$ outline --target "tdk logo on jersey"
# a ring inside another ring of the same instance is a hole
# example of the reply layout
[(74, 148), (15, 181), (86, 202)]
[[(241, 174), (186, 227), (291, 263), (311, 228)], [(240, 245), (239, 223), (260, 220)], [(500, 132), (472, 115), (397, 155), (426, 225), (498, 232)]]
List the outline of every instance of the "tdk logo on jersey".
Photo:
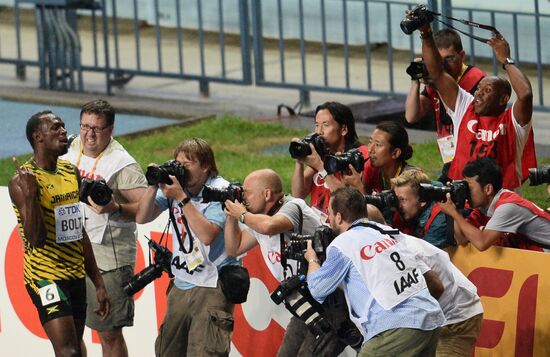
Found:
[(396, 244), (396, 241), (390, 238), (387, 238), (379, 241), (372, 245), (367, 245), (362, 248), (360, 252), (361, 258), (365, 260), (369, 260), (375, 257), (375, 255), (382, 252), (387, 249), (388, 249)]

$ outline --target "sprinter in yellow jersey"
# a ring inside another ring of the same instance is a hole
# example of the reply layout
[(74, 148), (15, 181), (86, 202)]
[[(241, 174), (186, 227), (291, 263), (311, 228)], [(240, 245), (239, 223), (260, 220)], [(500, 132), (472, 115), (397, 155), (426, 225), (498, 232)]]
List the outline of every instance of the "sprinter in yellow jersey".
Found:
[(85, 273), (89, 276), (95, 286), (99, 307), (96, 312), (104, 318), (109, 314), (110, 305), (102, 278), (97, 267), (89, 239), (83, 228), (79, 200), (79, 173), (71, 163), (57, 158), (67, 152), (68, 145), (67, 134), (62, 120), (50, 111), (44, 111), (33, 115), (27, 122), (26, 135), (33, 149), (34, 157), (21, 166), (14, 160), (17, 172), (9, 184), (9, 192), (18, 221), (20, 234), (25, 248), (24, 263), (24, 277), (27, 290), (38, 311), (41, 323), (53, 346), (56, 356), (82, 356), (80, 345), (86, 316), (86, 294)]

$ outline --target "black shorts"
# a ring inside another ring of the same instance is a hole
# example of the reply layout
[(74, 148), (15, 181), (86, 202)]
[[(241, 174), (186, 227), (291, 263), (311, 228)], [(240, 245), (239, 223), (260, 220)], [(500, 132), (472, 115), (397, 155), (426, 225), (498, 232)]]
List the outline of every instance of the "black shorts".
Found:
[(38, 312), (42, 326), (47, 322), (60, 317), (67, 316), (72, 316), (76, 320), (85, 320), (86, 316), (86, 287), (85, 278), (80, 279), (59, 281), (40, 280), (35, 282), (35, 286), (40, 290), (36, 291), (26, 283), (26, 289)]

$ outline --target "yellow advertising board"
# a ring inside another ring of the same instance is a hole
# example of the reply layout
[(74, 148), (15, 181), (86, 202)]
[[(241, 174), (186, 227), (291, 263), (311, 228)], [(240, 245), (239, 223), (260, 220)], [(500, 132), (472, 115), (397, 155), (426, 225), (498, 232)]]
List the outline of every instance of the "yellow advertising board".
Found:
[(550, 254), (509, 248), (492, 247), (484, 252), (480, 252), (471, 245), (457, 249), (451, 256), (454, 263), (477, 287), (485, 311), (483, 324), (480, 336), (476, 344), (475, 357), (501, 356), (514, 356), (518, 357), (531, 356), (550, 356)]

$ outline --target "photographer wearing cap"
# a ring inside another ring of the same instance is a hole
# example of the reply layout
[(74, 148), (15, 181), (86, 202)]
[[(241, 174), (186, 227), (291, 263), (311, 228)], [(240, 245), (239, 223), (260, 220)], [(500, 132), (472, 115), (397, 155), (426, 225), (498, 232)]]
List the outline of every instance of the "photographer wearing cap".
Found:
[(175, 277), (173, 285), (168, 291), (166, 313), (155, 343), (155, 356), (178, 356), (229, 355), (233, 325), (233, 304), (228, 301), (221, 288), (219, 274), (225, 266), (238, 264), (236, 260), (225, 253), (223, 231), (226, 219), (220, 202), (202, 202), (202, 192), (205, 185), (219, 189), (227, 186), (228, 182), (219, 175), (212, 149), (205, 140), (199, 138), (185, 139), (174, 151), (175, 160), (157, 167), (152, 164), (146, 174), (149, 184), (144, 196), (140, 202), (136, 217), (137, 223), (147, 223), (159, 216), (162, 211), (169, 210), (173, 244), (172, 273)]
[[(317, 227), (321, 226), (322, 222), (318, 214), (309, 207), (304, 200), (283, 195), (282, 180), (276, 172), (270, 169), (262, 169), (251, 172), (245, 179), (243, 183), (243, 199), (246, 206), (239, 202), (225, 201), (225, 211), (228, 216), (225, 228), (225, 243), (227, 254), (236, 257), (259, 245), (266, 265), (278, 281), (282, 281), (286, 278), (285, 270), (297, 275), (298, 264), (296, 260), (285, 258), (280, 246), (290, 239), (291, 233), (296, 233), (302, 235), (313, 235)], [(327, 333), (316, 340), (303, 321), (293, 315), (286, 330), (283, 342), (278, 352), (278, 356), (335, 356), (342, 352), (346, 346), (335, 333)], [(325, 305), (325, 312), (332, 324), (338, 325), (345, 317), (348, 310), (342, 295), (339, 300), (332, 299), (338, 306)]]
[[(302, 158), (297, 158), (291, 182), (291, 189), (293, 197), (304, 198), (311, 193), (311, 206), (319, 211), (325, 222), (327, 216), (330, 191), (344, 185), (340, 172), (333, 174), (327, 174), (324, 168), (324, 154), (317, 152), (312, 144), (310, 144), (312, 153)], [(364, 158), (368, 158), (368, 147), (360, 143), (355, 128), (355, 120), (351, 111), (347, 106), (336, 102), (326, 102), (316, 108), (315, 113), (315, 131), (324, 141), (329, 153), (333, 154), (345, 152), (355, 147), (362, 153)], [(365, 169), (368, 165), (368, 161), (364, 165)]]
[(414, 255), (399, 242), (392, 239), (392, 235), (398, 232), (387, 226), (370, 223), (366, 218), (366, 212), (362, 194), (354, 188), (348, 187), (338, 189), (332, 193), (329, 206), (330, 224), (337, 236), (327, 248), (327, 258), (321, 267), (310, 242), (304, 256), (309, 263), (307, 280), (312, 296), (321, 303), (327, 295), (342, 285), (349, 305), (349, 315), (364, 335), (365, 341), (358, 356), (395, 356), (399, 355), (416, 356), (434, 356), (438, 340), (439, 328), (444, 323), (444, 317), (437, 300), (430, 295), (423, 273), (430, 270), (424, 263), (416, 261)]
[[(103, 279), (97, 266), (90, 242), (82, 223), (83, 219), (79, 197), (80, 176), (76, 167), (69, 162), (58, 158), (67, 152), (68, 145), (67, 132), (61, 118), (49, 111), (35, 113), (27, 122), (26, 127), (27, 138), (33, 150), (33, 157), (21, 166), (14, 158), (17, 173), (9, 182), (9, 193), (19, 225), (19, 232), (24, 250), (23, 275), (26, 290), (37, 310), (40, 322), (53, 347), (56, 356), (81, 356), (83, 352), (80, 343), (83, 335), (86, 317), (86, 274), (93, 283), (90, 293), (94, 295), (98, 308), (90, 313), (98, 315), (100, 319), (108, 318), (111, 306)], [(20, 355), (32, 355), (22, 351)]]
[[(420, 37), (422, 41), (422, 55), (434, 86), (444, 103), (453, 122), (453, 131), (455, 154), (448, 173), (449, 179), (457, 180), (462, 178), (462, 171), (467, 162), (483, 157), (492, 157), (503, 170), (503, 187), (507, 189), (519, 190), (523, 181), (527, 178), (527, 167), (534, 167), (534, 148), (532, 140), (531, 118), (533, 107), (533, 94), (529, 80), (519, 69), (510, 57), (510, 46), (502, 35), (498, 33), (486, 41), (493, 48), (496, 58), (508, 75), (510, 81), (494, 76), (484, 78), (478, 83), (478, 88), (473, 96), (459, 86), (453, 77), (445, 71), (442, 57), (437, 49), (429, 22), (422, 21), (419, 25)], [(513, 88), (517, 99), (511, 108), (506, 109)], [(418, 14), (414, 11), (407, 11), (407, 18), (413, 18)]]
[(459, 244), (470, 242), (480, 251), (484, 251), (492, 245), (496, 245), (540, 251), (547, 251), (550, 247), (550, 214), (516, 193), (503, 188), (503, 176), (500, 168), (492, 159), (482, 158), (468, 163), (462, 172), (464, 179), (468, 184), (470, 193), (470, 205), (474, 210), (468, 219), (463, 218), (448, 195), (447, 202), (439, 203), (442, 211), (454, 219), (455, 238)]
[[(407, 96), (405, 107), (405, 117), (408, 123), (412, 124), (417, 123), (427, 115), (432, 108), (435, 121), (439, 148), (444, 164), (442, 175), (439, 180), (444, 183), (448, 182), (446, 176), (452, 156), (447, 155), (446, 144), (452, 142), (453, 128), (452, 120), (446, 112), (444, 107), (436, 90), (432, 85), (429, 77), (425, 78), (416, 79), (419, 74), (414, 77), (411, 82), (411, 87)], [(457, 32), (451, 29), (443, 29), (434, 33), (434, 41), (438, 51), (443, 60), (445, 70), (458, 84), (462, 88), (473, 95), (477, 88), (479, 81), (487, 75), (478, 68), (464, 63), (465, 55), (460, 36)], [(420, 85), (421, 81), (425, 85), (423, 91), (420, 91)], [(425, 72), (425, 65), (423, 63), (416, 68), (422, 68)], [(415, 61), (421, 61), (421, 59), (415, 59)]]
[(410, 170), (404, 172), (396, 178), (391, 179), (391, 185), (399, 203), (398, 211), (394, 215), (390, 225), (404, 233), (410, 234), (416, 237), (421, 238), (435, 246), (442, 249), (454, 243), (452, 236), (452, 230), (449, 235), (447, 217), (435, 202), (420, 202), (419, 189), (421, 183), (428, 184), (433, 183), (424, 172), (416, 170)]
[(93, 311), (98, 307), (93, 293), (91, 280), (87, 279), (88, 303), (86, 325), (98, 332), (103, 353), (110, 356), (127, 356), (128, 352), (122, 331), (123, 326), (133, 326), (134, 316), (134, 299), (126, 295), (122, 290), (122, 285), (126, 284), (133, 275), (135, 269), (137, 229), (135, 215), (139, 200), (145, 192), (147, 185), (142, 169), (132, 156), (112, 136), (114, 130), (115, 114), (114, 108), (105, 100), (94, 100), (83, 105), (80, 114), (80, 135), (72, 141), (67, 154), (63, 157), (78, 167), (81, 177), (88, 180), (82, 185), (93, 185), (102, 178), (112, 193), (104, 202), (95, 202), (97, 186), (90, 186), (90, 196), (83, 198), (86, 204), (82, 205), (84, 213), (84, 225), (91, 241), (97, 265), (100, 270), (113, 306), (110, 316), (102, 321)]

